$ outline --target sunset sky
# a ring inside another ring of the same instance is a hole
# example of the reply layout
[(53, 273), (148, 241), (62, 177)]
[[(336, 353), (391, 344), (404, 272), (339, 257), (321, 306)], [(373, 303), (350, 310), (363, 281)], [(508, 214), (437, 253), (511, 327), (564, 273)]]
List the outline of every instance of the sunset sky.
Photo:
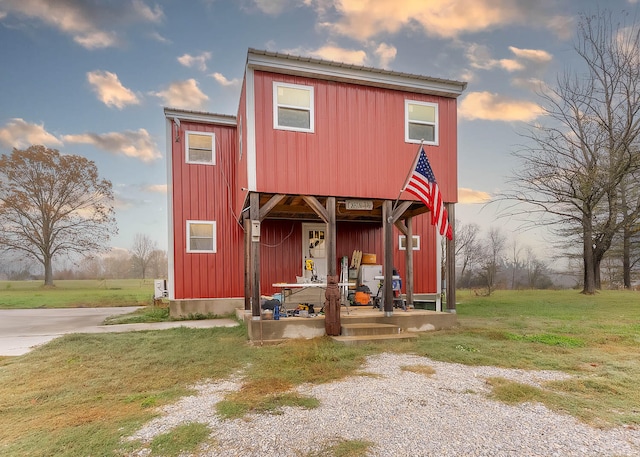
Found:
[[(236, 115), (248, 47), (469, 82), (467, 89), (459, 99), (459, 202), (455, 214), (462, 223), (477, 222), (484, 230), (493, 225), (503, 227), (510, 238), (519, 223), (495, 217), (497, 207), (483, 203), (505, 188), (511, 169), (518, 165), (510, 155), (524, 140), (519, 134), (542, 114), (536, 90), (543, 83), (553, 84), (558, 74), (579, 64), (575, 58), (576, 28), (580, 13), (592, 14), (605, 7), (628, 23), (640, 20), (639, 0), (612, 0), (600, 3), (589, 0), (226, 0), (159, 1), (137, 0), (105, 1), (89, 0), (0, 0), (0, 155), (37, 143), (95, 160), (102, 176), (112, 181), (116, 194), (116, 212), (120, 234), (113, 239), (113, 247), (130, 248), (135, 234), (144, 233), (156, 240), (161, 248), (167, 248), (165, 133), (163, 106)], [(517, 235), (546, 255), (543, 234), (538, 231)]]

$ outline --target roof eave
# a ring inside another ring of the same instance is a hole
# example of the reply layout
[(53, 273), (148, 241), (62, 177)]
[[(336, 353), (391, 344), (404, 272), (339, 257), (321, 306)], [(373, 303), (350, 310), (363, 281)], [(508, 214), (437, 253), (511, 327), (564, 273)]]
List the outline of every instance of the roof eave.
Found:
[(465, 90), (467, 83), (456, 81), (409, 74), (348, 64), (334, 62), (311, 58), (305, 58), (289, 55), (249, 49), (247, 56), (247, 67), (256, 70), (316, 78), (334, 81), (353, 83), (377, 87), (456, 98)]

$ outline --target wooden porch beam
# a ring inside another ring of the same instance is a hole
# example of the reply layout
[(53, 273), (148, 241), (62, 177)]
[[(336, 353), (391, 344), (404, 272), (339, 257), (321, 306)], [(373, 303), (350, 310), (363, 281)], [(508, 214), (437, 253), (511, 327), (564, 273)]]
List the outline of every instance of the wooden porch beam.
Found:
[(404, 201), (398, 205), (395, 210), (391, 213), (392, 221), (390, 222), (394, 223), (400, 219), (408, 208), (412, 205), (412, 201)]
[(282, 194), (277, 194), (272, 196), (270, 200), (264, 205), (260, 208), (259, 215), (259, 220), (262, 221), (269, 214), (271, 210), (279, 204), (286, 196)]
[(326, 209), (322, 205), (315, 197), (305, 195), (301, 197), (304, 199), (304, 200), (314, 211), (325, 223), (329, 223), (329, 216)]

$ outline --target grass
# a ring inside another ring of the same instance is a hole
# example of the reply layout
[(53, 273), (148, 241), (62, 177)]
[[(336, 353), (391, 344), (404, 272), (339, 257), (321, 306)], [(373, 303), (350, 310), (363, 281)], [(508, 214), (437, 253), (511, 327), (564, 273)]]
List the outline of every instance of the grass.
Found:
[(43, 281), (0, 281), (0, 309), (60, 308), (69, 307), (137, 306), (150, 305), (153, 301), (153, 280), (128, 279), (126, 280), (60, 280), (54, 282), (54, 287), (43, 287)]
[(205, 424), (197, 423), (190, 423), (177, 426), (169, 432), (160, 435), (154, 438), (150, 444), (152, 455), (161, 455), (165, 457), (177, 457), (183, 453), (195, 451), (202, 443), (207, 441), (210, 433), (209, 427)]
[(370, 449), (374, 447), (374, 443), (362, 440), (348, 440), (342, 439), (326, 445), (319, 450), (310, 453), (305, 457), (363, 457), (367, 456)]
[[(417, 354), (448, 362), (516, 368), (560, 370), (572, 374), (571, 378), (533, 387), (498, 378), (488, 380), (494, 400), (509, 402), (538, 401), (557, 411), (571, 414), (587, 423), (604, 427), (623, 424), (640, 427), (640, 362), (636, 354), (640, 338), (640, 296), (633, 292), (605, 291), (594, 296), (584, 296), (574, 291), (497, 292), (489, 297), (477, 297), (463, 291), (458, 292), (458, 327), (450, 330), (424, 333), (417, 340), (385, 346), (343, 346), (325, 338), (303, 341), (290, 341), (274, 346), (255, 347), (247, 344), (246, 328), (178, 329), (145, 332), (67, 335), (23, 356), (0, 359), (0, 456), (46, 456), (124, 455), (140, 445), (122, 440), (157, 414), (157, 408), (189, 393), (189, 387), (199, 382), (240, 376), (243, 384), (239, 394), (229, 394), (217, 407), (222, 417), (242, 417), (259, 411), (277, 415), (285, 405), (313, 409), (318, 401), (301, 393), (296, 395), (291, 388), (303, 385), (328, 382), (359, 374), (365, 357), (384, 350)], [(185, 451), (209, 442), (202, 424), (173, 430), (163, 438), (181, 450), (153, 451), (152, 455)], [(371, 443), (353, 441), (329, 443), (312, 456), (366, 456)], [(402, 368), (430, 377), (432, 368), (424, 365)]]

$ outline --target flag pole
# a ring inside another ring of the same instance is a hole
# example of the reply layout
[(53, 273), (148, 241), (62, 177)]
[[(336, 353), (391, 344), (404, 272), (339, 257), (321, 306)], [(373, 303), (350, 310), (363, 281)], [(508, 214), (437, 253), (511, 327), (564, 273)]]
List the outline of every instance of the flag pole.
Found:
[(411, 167), (406, 177), (404, 184), (397, 197), (393, 205), (392, 210), (395, 210), (398, 202), (401, 195), (405, 190), (409, 182), (411, 176), (416, 167), (417, 163), (419, 159), (421, 149), (423, 148), (423, 144), (424, 140), (421, 138), (420, 146), (417, 151)]

